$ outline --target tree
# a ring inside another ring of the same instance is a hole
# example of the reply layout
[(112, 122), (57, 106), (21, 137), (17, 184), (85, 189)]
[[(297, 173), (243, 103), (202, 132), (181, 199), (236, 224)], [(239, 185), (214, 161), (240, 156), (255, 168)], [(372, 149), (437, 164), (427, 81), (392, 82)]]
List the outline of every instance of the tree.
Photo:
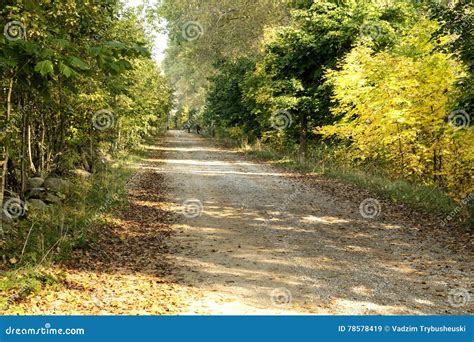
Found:
[[(262, 62), (257, 66), (256, 77), (261, 78), (260, 101), (266, 103), (268, 108), (266, 116), (279, 111), (287, 111), (298, 128), (299, 133), (299, 152), (301, 160), (305, 158), (309, 127), (321, 126), (334, 120), (330, 114), (330, 103), (331, 89), (323, 80), (324, 71), (335, 66), (338, 60), (351, 50), (356, 41), (365, 40), (377, 49), (382, 49), (390, 45), (397, 31), (401, 30), (413, 15), (409, 6), (397, 5), (380, 8), (369, 3), (357, 5), (350, 2), (338, 4), (326, 1), (319, 1), (312, 4), (309, 9), (300, 9), (293, 11), (292, 24), (271, 30), (267, 33), (264, 43), (264, 56)], [(289, 138), (293, 138), (294, 130), (288, 130)]]
[(452, 35), (453, 39), (449, 40), (446, 44), (437, 47), (440, 49), (452, 52), (458, 55), (461, 60), (469, 67), (469, 72), (466, 77), (460, 80), (458, 84), (463, 94), (459, 100), (458, 107), (463, 109), (468, 113), (472, 113), (474, 109), (474, 46), (472, 42), (474, 41), (474, 6), (472, 1), (464, 0), (452, 1), (452, 6), (447, 6), (443, 3), (433, 2), (430, 7), (432, 18), (439, 21), (441, 25), (433, 35), (433, 39), (437, 39), (442, 36), (447, 34)]
[(208, 126), (216, 126), (222, 129), (231, 128), (241, 128), (240, 138), (244, 137), (246, 139), (253, 140), (259, 136), (260, 132), (260, 128), (259, 123), (252, 111), (252, 106), (243, 101), (244, 88), (244, 80), (248, 72), (253, 71), (255, 64), (251, 59), (243, 58), (236, 61), (223, 61), (216, 64), (217, 74), (210, 79), (210, 89), (208, 93), (205, 109), (205, 121)]
[(203, 106), (210, 85), (208, 79), (216, 74), (214, 66), (219, 60), (233, 60), (243, 56), (250, 58), (259, 54), (259, 43), (263, 35), (264, 26), (279, 23), (287, 17), (287, 8), (284, 3), (271, 0), (252, 1), (248, 0), (215, 0), (207, 1), (191, 0), (164, 0), (160, 5), (158, 11), (165, 20), (169, 39), (169, 45), (164, 65), (166, 73), (170, 78), (179, 98), (179, 103), (190, 108), (199, 108)]
[(471, 129), (461, 129), (450, 124), (448, 116), (460, 92), (455, 86), (457, 81), (465, 75), (465, 67), (448, 53), (436, 50), (436, 46), (448, 43), (451, 37), (440, 37), (437, 42), (429, 39), (439, 26), (434, 22), (423, 18), (406, 35), (401, 38), (396, 46), (388, 51), (375, 52), (372, 48), (362, 45), (355, 48), (341, 63), (341, 70), (336, 69), (327, 73), (327, 77), (334, 87), (334, 93), (332, 113), (337, 117), (342, 116), (341, 120), (333, 125), (326, 126), (319, 130), (327, 136), (336, 136), (350, 143), (351, 156), (356, 160), (381, 160), (389, 163), (389, 169), (398, 170), (398, 175), (404, 177), (416, 177), (429, 184), (435, 183), (448, 187), (456, 198), (461, 198), (473, 190), (469, 174), (469, 166), (474, 161), (471, 146), (474, 136)]
[(159, 127), (166, 119), (171, 101), (171, 91), (166, 80), (149, 56), (150, 39), (145, 32), (144, 25), (133, 10), (124, 10), (118, 1), (52, 2), (40, 2), (29, 1), (19, 2), (8, 1), (0, 10), (3, 34), (0, 38), (0, 73), (6, 96), (1, 98), (2, 133), (0, 137), (2, 149), (2, 196), (4, 184), (24, 197), (27, 176), (35, 175), (60, 174), (78, 166), (92, 171), (101, 154), (108, 153), (114, 149), (128, 147), (134, 144), (160, 120)]

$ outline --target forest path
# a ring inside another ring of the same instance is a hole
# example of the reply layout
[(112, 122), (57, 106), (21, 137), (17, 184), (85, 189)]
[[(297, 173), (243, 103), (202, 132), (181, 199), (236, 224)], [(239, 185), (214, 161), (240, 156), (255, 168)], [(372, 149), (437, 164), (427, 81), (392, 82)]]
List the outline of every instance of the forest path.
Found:
[(193, 314), (303, 314), (307, 313), (328, 314), (435, 314), (472, 312), (472, 303), (464, 303), (463, 294), (473, 288), (469, 253), (452, 253), (442, 243), (418, 234), (421, 228), (410, 224), (408, 220), (393, 222), (381, 212), (377, 219), (367, 219), (361, 216), (358, 202), (340, 198), (331, 193), (325, 184), (309, 185), (269, 165), (243, 160), (241, 155), (231, 150), (218, 147), (207, 139), (180, 131), (170, 131), (164, 141), (155, 147), (161, 152), (162, 160), (148, 160), (160, 166), (157, 171), (163, 174), (168, 187), (168, 200), (172, 210), (179, 214), (178, 221), (171, 227), (174, 232), (169, 243), (177, 282), (188, 289), (182, 299), (186, 308), (180, 313)]
[(358, 204), (367, 196), (362, 190), (316, 176), (303, 176), (282, 171), (270, 165), (247, 160), (235, 151), (217, 146), (207, 139), (179, 131), (171, 131), (151, 147), (128, 185), (129, 207), (110, 214), (109, 224), (101, 228), (98, 238), (89, 248), (75, 250), (73, 259), (62, 265), (52, 265), (49, 270), (60, 275), (62, 286), (49, 287), (3, 312), (25, 314), (216, 314), (459, 314), (474, 313), (473, 302), (466, 299), (473, 287), (472, 268), (472, 251), (467, 238), (430, 230), (421, 217), (409, 218), (402, 209), (381, 201), (380, 214), (374, 220), (361, 217)]

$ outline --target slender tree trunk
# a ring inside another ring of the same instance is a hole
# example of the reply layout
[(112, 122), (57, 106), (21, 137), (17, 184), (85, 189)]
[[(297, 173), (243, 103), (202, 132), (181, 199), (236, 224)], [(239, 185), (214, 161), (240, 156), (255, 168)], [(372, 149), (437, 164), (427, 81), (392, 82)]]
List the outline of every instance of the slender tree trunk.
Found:
[(307, 148), (307, 134), (308, 118), (306, 114), (307, 113), (301, 112), (300, 115), (300, 121), (301, 125), (300, 130), (300, 135), (299, 154), (300, 162), (305, 162), (306, 160)]
[[(2, 154), (3, 154), (1, 163), (2, 169), (0, 176), (1, 176), (0, 183), (0, 210), (3, 210), (3, 204), (6, 181), (8, 165), (9, 157), (9, 153), (7, 144), (6, 142), (2, 149)], [(8, 86), (7, 101), (7, 108), (5, 122), (5, 128), (8, 128), (9, 119), (11, 114), (11, 100), (13, 88), (13, 78), (11, 78)], [(7, 139), (7, 137), (4, 138)]]
[(27, 147), (27, 115), (25, 111), (26, 110), (21, 110), (22, 116), (22, 129), (21, 150), (21, 196), (23, 196), (26, 190), (26, 163), (27, 151), (26, 153)]
[(401, 159), (401, 174), (403, 178), (405, 173), (404, 167), (405, 165), (405, 160), (404, 155), (402, 142), (401, 137), (401, 131), (399, 123), (397, 122), (398, 139), (399, 145), (399, 151)]
[(28, 123), (27, 142), (27, 147), (28, 157), (30, 165), (30, 169), (33, 173), (37, 173), (36, 168), (33, 161), (32, 151), (31, 136), (31, 124)]
[(441, 148), (439, 148), (439, 138), (437, 138), (435, 144), (434, 143), (433, 156), (433, 181), (439, 185), (441, 185), (443, 180), (441, 175), (442, 169), (442, 157)]
[(39, 168), (40, 172), (44, 173), (45, 167), (45, 147), (44, 149), (45, 143), (46, 127), (44, 121), (44, 115), (41, 111), (41, 138), (39, 144), (38, 142), (39, 160), (40, 165)]
[(94, 133), (92, 129), (90, 129), (90, 147), (89, 145), (90, 153), (90, 161), (89, 170), (86, 170), (92, 173), (93, 172), (94, 162), (95, 161), (94, 154), (94, 148), (93, 137), (93, 133)]

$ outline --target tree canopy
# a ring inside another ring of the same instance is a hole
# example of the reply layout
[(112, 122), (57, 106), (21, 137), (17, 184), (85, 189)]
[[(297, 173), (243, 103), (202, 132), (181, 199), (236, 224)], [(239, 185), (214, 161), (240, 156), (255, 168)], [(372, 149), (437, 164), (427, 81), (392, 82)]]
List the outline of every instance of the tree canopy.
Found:
[[(331, 158), (340, 159), (340, 163), (362, 165), (374, 164), (385, 174), (442, 188), (459, 201), (472, 191), (472, 40), (472, 3), (467, 1), (374, 1), (361, 2), (351, 1), (285, 1), (266, 8), (240, 1), (230, 4), (163, 2), (162, 10), (169, 23), (171, 42), (167, 55), (166, 70), (177, 90), (178, 101), (182, 107), (201, 113), (196, 117), (212, 131), (244, 141), (263, 143), (277, 149), (298, 153), (300, 160), (305, 160), (308, 151), (331, 145)], [(189, 20), (199, 24), (199, 38), (188, 40), (182, 26)], [(254, 20), (251, 24), (247, 19), (247, 14)], [(231, 20), (235, 14), (240, 20)]]

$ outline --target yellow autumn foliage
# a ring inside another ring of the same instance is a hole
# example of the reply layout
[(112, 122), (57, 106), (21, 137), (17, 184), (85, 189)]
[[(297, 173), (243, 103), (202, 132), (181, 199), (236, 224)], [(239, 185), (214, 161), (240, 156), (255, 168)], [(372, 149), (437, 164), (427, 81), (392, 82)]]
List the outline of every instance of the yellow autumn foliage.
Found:
[(465, 66), (452, 55), (438, 48), (451, 38), (445, 37), (437, 41), (431, 39), (432, 33), (438, 28), (435, 22), (423, 19), (404, 37), (400, 38), (399, 44), (389, 51), (375, 52), (369, 47), (362, 45), (355, 47), (342, 62), (339, 70), (332, 70), (327, 73), (328, 81), (334, 86), (333, 109), (334, 115), (341, 116), (341, 120), (335, 124), (318, 129), (325, 137), (336, 137), (349, 141), (351, 145), (350, 153), (355, 160), (378, 159), (391, 164), (393, 174), (418, 178), (429, 184), (435, 183), (448, 189), (455, 198), (462, 198), (474, 190), (472, 186), (472, 167), (474, 160), (474, 133), (469, 124), (471, 116), (461, 108), (454, 108), (457, 95), (456, 82), (465, 75)]

